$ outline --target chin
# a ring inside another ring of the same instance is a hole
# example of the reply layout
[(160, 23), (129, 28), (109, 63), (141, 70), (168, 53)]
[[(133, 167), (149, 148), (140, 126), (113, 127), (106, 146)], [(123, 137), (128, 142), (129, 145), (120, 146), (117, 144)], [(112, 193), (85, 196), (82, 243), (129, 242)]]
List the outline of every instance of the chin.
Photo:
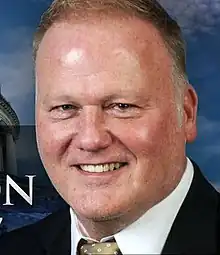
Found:
[(120, 216), (121, 218), (121, 214), (117, 213), (108, 214), (104, 213), (103, 213), (99, 215), (95, 214), (89, 216), (91, 217), (87, 217), (87, 219), (90, 219), (96, 222), (103, 222), (115, 220), (119, 218)]
[(107, 221), (116, 219), (122, 216), (125, 213), (121, 210), (117, 210), (114, 208), (110, 208), (101, 206), (97, 206), (93, 204), (94, 205), (85, 205), (82, 207), (78, 208), (74, 208), (76, 213), (82, 218), (84, 218), (89, 219), (94, 221), (99, 222)]

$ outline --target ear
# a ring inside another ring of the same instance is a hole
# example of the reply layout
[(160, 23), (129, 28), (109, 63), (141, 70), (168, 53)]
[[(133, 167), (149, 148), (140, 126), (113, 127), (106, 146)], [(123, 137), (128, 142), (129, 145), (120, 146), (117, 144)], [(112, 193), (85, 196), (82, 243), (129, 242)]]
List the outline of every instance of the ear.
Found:
[(196, 125), (197, 115), (198, 99), (197, 94), (193, 87), (189, 84), (185, 90), (184, 97), (184, 110), (185, 138), (187, 142), (193, 142), (195, 139), (197, 135), (197, 127)]

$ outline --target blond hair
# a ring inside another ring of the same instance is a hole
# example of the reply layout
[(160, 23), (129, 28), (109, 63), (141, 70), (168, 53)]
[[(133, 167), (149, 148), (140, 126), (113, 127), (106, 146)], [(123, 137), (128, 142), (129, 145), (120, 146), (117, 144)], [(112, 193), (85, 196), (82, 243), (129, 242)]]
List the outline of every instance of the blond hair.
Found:
[(48, 9), (42, 16), (34, 38), (34, 59), (35, 57), (40, 43), (45, 33), (54, 23), (67, 19), (68, 15), (71, 14), (78, 18), (82, 15), (96, 12), (97, 13), (123, 13), (141, 18), (146, 20), (156, 27), (160, 33), (167, 47), (175, 62), (177, 67), (182, 74), (186, 75), (185, 62), (185, 45), (182, 36), (180, 28), (175, 20), (173, 20), (160, 4), (154, 0), (55, 0)]
[(175, 20), (171, 18), (162, 6), (155, 0), (54, 0), (50, 6), (42, 16), (40, 23), (35, 34), (33, 48), (33, 56), (35, 61), (36, 59), (37, 52), (42, 39), (47, 30), (56, 22), (66, 21), (69, 19), (74, 22), (74, 18), (77, 20), (82, 20), (91, 15), (120, 15), (124, 15), (136, 17), (151, 23), (159, 32), (173, 60), (173, 81), (176, 88), (176, 97), (179, 107), (182, 103), (183, 95), (183, 90), (188, 82), (187, 80), (185, 58), (185, 43), (182, 37), (181, 29)]

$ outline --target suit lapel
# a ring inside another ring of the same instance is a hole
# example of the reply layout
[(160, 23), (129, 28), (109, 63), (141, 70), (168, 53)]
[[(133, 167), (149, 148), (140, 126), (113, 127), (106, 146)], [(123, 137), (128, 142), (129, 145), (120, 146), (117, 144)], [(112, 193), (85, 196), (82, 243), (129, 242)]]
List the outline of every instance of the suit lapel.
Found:
[(70, 227), (71, 225), (70, 220), (67, 224), (56, 237), (53, 242), (50, 246), (46, 254), (47, 255), (71, 255), (71, 232)]
[(191, 187), (183, 203), (171, 229), (170, 233), (164, 246), (162, 254), (213, 254), (217, 253), (217, 223), (218, 217), (217, 213), (218, 209), (219, 198), (217, 193), (214, 189), (205, 179), (202, 175), (197, 165), (193, 162), (194, 168), (194, 175)]
[(66, 209), (53, 214), (50, 216), (43, 223), (42, 221), (42, 226), (39, 226), (36, 236), (38, 236), (42, 249), (42, 254), (47, 255), (71, 255), (71, 222), (70, 217), (69, 208)]
[(62, 237), (58, 238), (57, 240), (50, 248), (47, 252), (46, 255), (71, 255), (71, 249), (70, 238), (70, 234), (64, 233), (63, 233)]

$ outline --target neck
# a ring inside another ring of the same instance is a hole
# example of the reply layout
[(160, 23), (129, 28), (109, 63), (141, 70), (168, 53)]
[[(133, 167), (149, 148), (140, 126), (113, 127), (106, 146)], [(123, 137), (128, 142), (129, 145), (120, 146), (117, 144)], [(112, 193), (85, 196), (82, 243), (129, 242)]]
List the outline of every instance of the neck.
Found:
[(108, 219), (86, 219), (78, 216), (79, 224), (79, 228), (81, 233), (86, 236), (96, 240), (99, 241), (103, 238), (108, 236), (112, 236), (120, 231), (125, 228), (140, 217), (142, 215), (138, 215), (132, 220), (124, 216), (122, 217), (119, 216), (114, 218)]

